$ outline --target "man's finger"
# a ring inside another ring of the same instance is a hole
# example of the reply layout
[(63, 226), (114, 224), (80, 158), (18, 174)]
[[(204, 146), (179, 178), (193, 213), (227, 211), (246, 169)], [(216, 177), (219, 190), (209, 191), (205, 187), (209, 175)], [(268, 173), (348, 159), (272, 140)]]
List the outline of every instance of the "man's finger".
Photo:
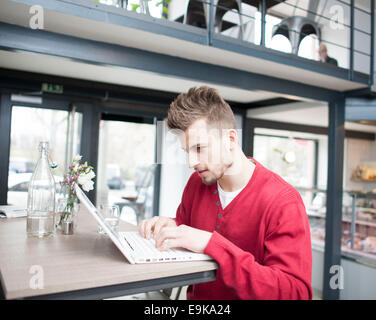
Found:
[(142, 237), (145, 237), (144, 226), (145, 228), (145, 220), (142, 220), (138, 226), (138, 230)]
[(146, 231), (148, 219), (144, 220), (142, 222), (141, 229), (142, 235), (145, 239), (146, 235)]
[(171, 239), (166, 239), (158, 249), (161, 251), (164, 251), (172, 248), (176, 248), (181, 247), (180, 240), (177, 238), (173, 239), (169, 238)]
[(159, 234), (160, 230), (168, 224), (168, 221), (161, 219), (160, 219), (155, 223), (154, 230), (154, 239), (156, 239), (158, 234)]
[(156, 247), (159, 248), (166, 239), (171, 239), (176, 238), (177, 232), (177, 228), (175, 227), (164, 227), (158, 234), (155, 240), (156, 244)]
[(151, 233), (154, 227), (154, 225), (156, 221), (158, 218), (159, 217), (154, 217), (154, 218), (147, 220), (147, 221), (145, 225), (145, 237), (148, 239), (152, 238), (151, 237)]

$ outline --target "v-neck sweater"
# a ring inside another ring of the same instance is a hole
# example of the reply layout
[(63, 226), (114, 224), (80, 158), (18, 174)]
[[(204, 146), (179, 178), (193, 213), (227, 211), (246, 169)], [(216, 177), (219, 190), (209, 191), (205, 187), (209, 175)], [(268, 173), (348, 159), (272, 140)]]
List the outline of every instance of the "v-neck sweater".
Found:
[(219, 196), (221, 203), (222, 208), (225, 209), (225, 208), (242, 190), (245, 186), (235, 191), (228, 192), (223, 190), (217, 180), (217, 187)]
[(254, 159), (249, 157), (255, 164), (255, 169), (251, 178), (248, 183), (233, 200), (223, 210), (219, 197), (217, 184), (205, 185), (196, 171), (192, 174), (184, 190), (181, 203), (178, 208), (175, 220), (178, 225), (183, 224), (213, 233), (204, 251), (220, 264), (215, 281), (189, 286), (187, 293), (187, 299), (312, 299), (311, 277), (312, 261), (311, 239), (308, 219), (304, 205), (300, 195), (293, 187), (276, 174), (264, 167)]

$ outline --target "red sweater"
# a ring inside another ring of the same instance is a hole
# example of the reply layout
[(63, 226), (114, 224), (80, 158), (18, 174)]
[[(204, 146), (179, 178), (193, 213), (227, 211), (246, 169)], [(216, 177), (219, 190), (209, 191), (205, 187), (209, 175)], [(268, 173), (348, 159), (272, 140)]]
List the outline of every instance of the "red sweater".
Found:
[(309, 223), (303, 202), (298, 192), (281, 178), (253, 159), (256, 164), (252, 177), (244, 189), (223, 210), (221, 205), (216, 183), (209, 186), (203, 184), (201, 179), (196, 172), (192, 174), (183, 192), (182, 201), (177, 210), (176, 221), (177, 225), (183, 224), (213, 233), (204, 251), (219, 263), (216, 281), (190, 286), (187, 292), (187, 299), (312, 299), (311, 277), (312, 261), (312, 256)]

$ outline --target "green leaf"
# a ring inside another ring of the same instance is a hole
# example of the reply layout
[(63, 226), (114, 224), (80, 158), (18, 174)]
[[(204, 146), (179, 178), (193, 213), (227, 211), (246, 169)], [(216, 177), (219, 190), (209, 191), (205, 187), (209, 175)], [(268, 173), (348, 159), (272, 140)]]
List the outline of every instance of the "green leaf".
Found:
[(141, 6), (138, 4), (131, 4), (133, 12), (134, 11), (135, 11)]

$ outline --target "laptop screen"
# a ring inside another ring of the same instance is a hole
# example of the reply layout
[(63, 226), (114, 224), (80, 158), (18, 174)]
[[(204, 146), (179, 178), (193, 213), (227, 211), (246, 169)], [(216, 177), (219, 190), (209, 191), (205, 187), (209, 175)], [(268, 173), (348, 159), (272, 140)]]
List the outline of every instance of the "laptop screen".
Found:
[(108, 225), (103, 217), (98, 210), (92, 203), (78, 185), (75, 186), (77, 195), (80, 200), (94, 217), (102, 228), (109, 236), (112, 241), (118, 248), (131, 264), (135, 263), (134, 259), (131, 253), (127, 247), (123, 245), (121, 238), (118, 233), (115, 231)]
[(78, 185), (76, 185), (76, 192), (78, 197), (92, 214), (96, 216), (98, 222), (107, 234), (111, 233), (113, 236), (118, 237), (118, 236), (117, 232), (112, 229), (107, 223), (96, 207), (94, 206), (90, 200)]

